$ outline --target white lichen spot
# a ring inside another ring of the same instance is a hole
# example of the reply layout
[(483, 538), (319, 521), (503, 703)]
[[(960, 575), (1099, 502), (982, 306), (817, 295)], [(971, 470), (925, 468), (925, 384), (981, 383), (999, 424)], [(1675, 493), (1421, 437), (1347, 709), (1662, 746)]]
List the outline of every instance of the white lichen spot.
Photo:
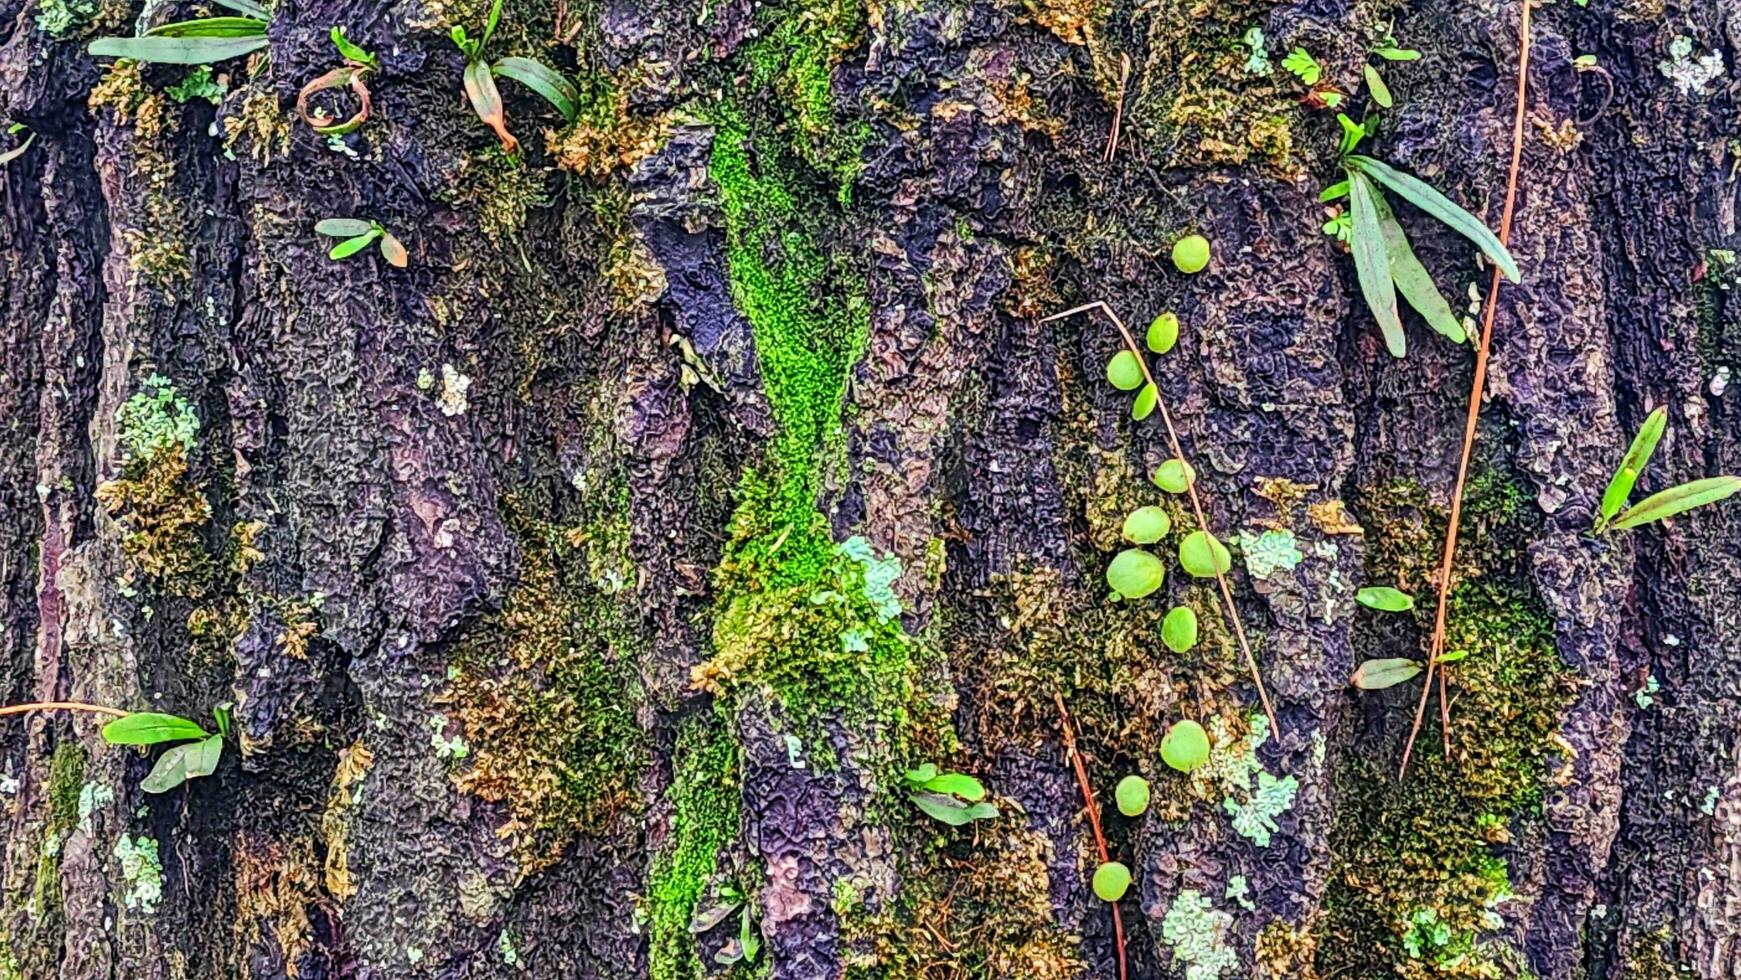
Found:
[(418, 947), (406, 947), (406, 956), (408, 963), (414, 966), (420, 964), (424, 958), (424, 952)]
[(1249, 897), (1249, 885), (1244, 875), (1234, 875), (1229, 879), (1224, 894), (1225, 898), (1239, 905), (1247, 911), (1255, 911), (1256, 906)]
[(1654, 675), (1649, 675), (1641, 688), (1634, 692), (1633, 699), (1639, 709), (1649, 709), (1654, 703), (1654, 696), (1660, 689), (1660, 683)]
[(1185, 965), (1185, 980), (1219, 980), (1227, 970), (1238, 968), (1238, 955), (1222, 941), (1231, 929), (1233, 922), (1231, 915), (1214, 909), (1211, 901), (1195, 889), (1185, 889), (1174, 898), (1161, 925), (1161, 938), (1179, 962)]
[(78, 803), (78, 828), (88, 836), (94, 834), (92, 818), (96, 811), (111, 804), (114, 797), (113, 790), (105, 784), (94, 782), (86, 782), (81, 788)]
[(427, 391), (433, 388), (435, 381), (434, 374), (426, 367), (420, 367), (415, 383), (419, 390)]
[(450, 363), (443, 363), (441, 368), (442, 378), (442, 388), (438, 398), (438, 406), (445, 416), (453, 417), (465, 413), (469, 407), (467, 393), (472, 382), (470, 378), (457, 370)]
[(1725, 66), (1720, 53), (1712, 51), (1695, 59), (1693, 55), (1695, 42), (1691, 36), (1679, 35), (1670, 42), (1668, 50), (1669, 57), (1659, 63), (1659, 70), (1678, 90), (1683, 96), (1703, 96), (1707, 94), (1711, 85), (1723, 74)]
[(1700, 805), (1700, 811), (1707, 816), (1714, 816), (1721, 794), (1719, 786), (1713, 785), (1708, 787), (1706, 795)]
[(20, 787), (20, 783), (18, 779), (10, 774), (0, 775), (0, 795), (4, 795), (11, 796), (16, 794)]
[(1249, 572), (1256, 579), (1267, 579), (1279, 572), (1291, 570), (1298, 566), (1304, 557), (1299, 549), (1294, 535), (1291, 531), (1271, 529), (1257, 535), (1241, 530), (1236, 537)]
[(524, 970), (524, 965), (511, 934), (505, 927), (500, 933), (498, 939), (498, 949), (503, 962), (520, 970)]
[(116, 842), (113, 853), (120, 866), (122, 875), (128, 886), (124, 899), (127, 909), (149, 915), (154, 913), (162, 896), (162, 874), (157, 840), (143, 834), (133, 837), (123, 833)]

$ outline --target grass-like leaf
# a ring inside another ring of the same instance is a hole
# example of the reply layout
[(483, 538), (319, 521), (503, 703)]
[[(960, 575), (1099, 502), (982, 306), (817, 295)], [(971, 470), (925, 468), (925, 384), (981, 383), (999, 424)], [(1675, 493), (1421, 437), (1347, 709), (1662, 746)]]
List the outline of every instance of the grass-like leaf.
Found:
[(134, 745), (149, 745), (165, 742), (207, 738), (208, 734), (199, 724), (179, 716), (152, 712), (135, 712), (104, 725), (102, 736), (109, 744)]
[(1356, 671), (1351, 680), (1352, 685), (1363, 690), (1383, 690), (1408, 680), (1420, 673), (1423, 668), (1419, 662), (1405, 658), (1385, 658), (1365, 661)]
[(329, 258), (336, 260), (342, 260), (355, 254), (372, 243), (383, 233), (379, 230), (371, 227), (366, 233), (342, 241), (333, 247), (329, 253)]
[(226, 16), (193, 19), (166, 23), (146, 31), (146, 37), (250, 37), (265, 36), (267, 28), (267, 21), (250, 17), (235, 17)]
[(1351, 200), (1352, 230), (1350, 244), (1362, 293), (1378, 324), (1391, 354), (1400, 358), (1406, 355), (1406, 341), (1397, 306), (1396, 297), (1384, 236), (1374, 201), (1375, 192), (1370, 182), (1358, 171), (1351, 175)]
[(87, 50), (92, 56), (128, 58), (148, 62), (187, 65), (207, 65), (246, 55), (266, 47), (269, 39), (263, 34), (242, 37), (168, 37), (164, 36), (99, 38), (91, 42)]
[(1460, 344), (1467, 339), (1461, 322), (1437, 288), (1431, 276), (1415, 255), (1404, 230), (1397, 221), (1383, 194), (1375, 188), (1370, 188), (1384, 240), (1391, 273), (1396, 288), (1404, 298), (1428, 323), (1434, 330)]
[(1515, 260), (1493, 232), (1480, 220), (1419, 179), (1395, 169), (1380, 160), (1360, 155), (1349, 155), (1346, 160), (1360, 172), (1395, 192), (1473, 242), (1502, 272), (1513, 284), (1521, 280)]
[(1617, 515), (1628, 499), (1644, 467), (1649, 461), (1665, 430), (1667, 416), (1666, 407), (1659, 407), (1650, 413), (1636, 435), (1601, 498), (1598, 526), (1605, 525)]
[(1363, 72), (1369, 93), (1377, 104), (1383, 108), (1391, 108), (1393, 104), (1392, 96), (1386, 84), (1377, 70), (1370, 65), (1363, 65)]
[(1741, 476), (1720, 476), (1692, 481), (1654, 494), (1620, 514), (1613, 522), (1613, 528), (1625, 530), (1677, 515), (1693, 508), (1722, 500), (1741, 491)]
[(518, 151), (518, 141), (507, 129), (505, 123), (505, 111), (490, 64), (480, 60), (468, 63), (463, 75), (465, 91), (472, 106), (478, 117), (495, 131), (501, 143), (504, 153), (511, 155)]
[(362, 219), (329, 218), (317, 222), (314, 230), (323, 236), (339, 238), (349, 238), (367, 234), (373, 229), (373, 223)]
[(535, 60), (518, 57), (504, 57), (495, 62), (492, 68), (493, 74), (520, 82), (533, 90), (550, 102), (567, 121), (572, 123), (578, 117), (580, 97), (578, 89), (558, 72)]
[(4, 166), (21, 156), (28, 150), (36, 137), (34, 130), (25, 138), (21, 144), (14, 148), (0, 153), (0, 166)]
[(1343, 180), (1326, 187), (1319, 195), (1318, 200), (1322, 203), (1328, 203), (1346, 196), (1350, 193), (1350, 184), (1349, 180)]

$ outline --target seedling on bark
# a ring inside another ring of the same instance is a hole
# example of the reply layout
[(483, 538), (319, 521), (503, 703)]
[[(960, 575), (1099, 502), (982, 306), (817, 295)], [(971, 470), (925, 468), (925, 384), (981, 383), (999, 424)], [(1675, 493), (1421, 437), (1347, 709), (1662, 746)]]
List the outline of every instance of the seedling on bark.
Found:
[(137, 37), (106, 37), (93, 40), (87, 50), (92, 56), (125, 58), (147, 62), (188, 65), (211, 64), (250, 54), (267, 46), (268, 9), (252, 0), (213, 0), (238, 15), (198, 18), (162, 24)]
[(1412, 596), (1390, 587), (1368, 587), (1358, 590), (1356, 597), (1360, 604), (1376, 610), (1390, 612), (1404, 612), (1414, 609), (1414, 600)]
[(1381, 188), (1389, 189), (1469, 239), (1512, 282), (1520, 281), (1516, 263), (1507, 249), (1482, 222), (1424, 182), (1374, 158), (1353, 152), (1367, 134), (1364, 126), (1338, 114), (1344, 132), (1337, 151), (1346, 179), (1325, 190), (1319, 199), (1326, 203), (1347, 197), (1351, 200), (1346, 224), (1333, 220), (1324, 230), (1341, 238), (1345, 236), (1354, 257), (1361, 292), (1379, 325), (1391, 354), (1402, 358), (1407, 350), (1397, 302), (1397, 292), (1438, 332), (1461, 344), (1466, 338), (1463, 326), (1415, 255)]
[[(374, 54), (351, 41), (339, 25), (330, 29), (330, 36), (343, 63), (306, 84), (299, 93), (296, 107), (300, 118), (318, 133), (328, 136), (340, 136), (354, 131), (368, 119), (371, 111), (371, 94), (365, 82), (366, 76), (380, 67)], [(310, 108), (310, 101), (318, 92), (349, 88), (357, 100), (358, 108), (351, 117), (341, 122), (323, 107)]]
[(327, 237), (343, 239), (329, 251), (329, 259), (341, 260), (351, 257), (376, 242), (383, 257), (394, 266), (404, 269), (408, 264), (408, 253), (402, 243), (378, 222), (359, 219), (329, 218), (318, 222), (314, 228), (317, 233)]
[[(1363, 74), (1370, 95), (1376, 105), (1387, 109), (1392, 107), (1393, 99), (1385, 82), (1376, 67), (1369, 63), (1362, 66)], [(1387, 32), (1386, 38), (1370, 52), (1385, 61), (1402, 62), (1418, 60), (1421, 56), (1418, 50), (1397, 47), (1394, 37)]]
[(505, 121), (505, 111), (495, 79), (498, 75), (521, 82), (550, 102), (570, 124), (578, 117), (580, 96), (574, 85), (556, 71), (536, 61), (518, 57), (505, 57), (492, 64), (487, 60), (485, 49), (500, 19), (502, 0), (494, 0), (481, 36), (472, 39), (462, 25), (453, 25), (449, 35), (465, 57), (464, 86), (467, 97), (479, 118), (496, 132), (505, 153), (512, 155), (518, 152), (518, 140), (508, 131)]
[(991, 819), (1000, 815), (995, 805), (985, 801), (986, 790), (977, 779), (960, 773), (940, 771), (935, 764), (927, 763), (904, 773), (903, 780), (911, 801), (927, 815), (950, 826), (958, 827), (976, 820)]
[(1640, 474), (1652, 455), (1665, 430), (1667, 414), (1665, 408), (1659, 407), (1650, 414), (1639, 430), (1602, 496), (1595, 528), (1599, 532), (1609, 529), (1627, 530), (1677, 515), (1693, 508), (1719, 501), (1741, 491), (1741, 476), (1721, 476), (1690, 481), (1652, 495), (1637, 504), (1623, 510)]
[(213, 773), (222, 757), (223, 743), (229, 732), (230, 705), (215, 706), (212, 713), (217, 733), (211, 733), (195, 722), (179, 716), (155, 712), (135, 712), (82, 702), (34, 702), (0, 709), (0, 716), (50, 710), (66, 710), (108, 715), (114, 718), (101, 729), (102, 738), (110, 744), (146, 746), (171, 743), (139, 787), (147, 793), (163, 793), (189, 780)]
[[(36, 136), (35, 131), (30, 131), (20, 144), (13, 148), (0, 153), (0, 167), (5, 166), (25, 153), (33, 142)], [(29, 128), (21, 123), (13, 123), (6, 128), (7, 135), (14, 135), (25, 131)]]

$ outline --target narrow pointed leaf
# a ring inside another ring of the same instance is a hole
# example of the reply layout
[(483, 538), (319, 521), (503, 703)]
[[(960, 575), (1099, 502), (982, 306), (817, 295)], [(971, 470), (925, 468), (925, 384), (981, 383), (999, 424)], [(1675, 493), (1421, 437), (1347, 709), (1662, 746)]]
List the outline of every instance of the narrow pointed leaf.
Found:
[(926, 781), (923, 787), (928, 792), (954, 795), (970, 802), (977, 802), (985, 798), (986, 790), (976, 778), (960, 773), (944, 773)]
[(1473, 242), (1502, 272), (1513, 284), (1521, 280), (1514, 257), (1484, 223), (1426, 183), (1371, 157), (1352, 155), (1348, 159), (1358, 170), (1397, 193)]
[(1412, 308), (1419, 312), (1433, 329), (1457, 343), (1462, 343), (1467, 339), (1461, 321), (1453, 312), (1427, 271), (1415, 255), (1404, 231), (1397, 221), (1382, 193), (1372, 187), (1374, 204), (1384, 238), (1391, 274), (1396, 287)]
[(1628, 499), (1637, 479), (1653, 454), (1665, 430), (1667, 415), (1665, 407), (1659, 407), (1650, 413), (1636, 435), (1604, 493), (1600, 506), (1600, 523), (1606, 523), (1614, 518)]
[(1391, 612), (1405, 612), (1414, 608), (1414, 597), (1392, 587), (1367, 587), (1358, 590), (1356, 598), (1359, 603), (1375, 610)]
[(512, 155), (518, 151), (518, 141), (507, 129), (505, 123), (505, 110), (489, 64), (482, 61), (473, 61), (466, 66), (463, 77), (465, 91), (477, 116), (496, 132), (505, 153)]
[(165, 23), (147, 31), (146, 37), (264, 37), (267, 27), (266, 21), (249, 17), (208, 17)]
[(1347, 179), (1336, 183), (1326, 188), (1320, 193), (1318, 200), (1322, 203), (1328, 203), (1348, 195), (1350, 191), (1350, 183)]
[(148, 745), (171, 741), (207, 738), (208, 734), (199, 724), (180, 716), (151, 712), (136, 712), (107, 723), (102, 730), (102, 736), (109, 744), (132, 745)]
[(578, 118), (580, 94), (576, 87), (559, 73), (537, 61), (519, 57), (505, 57), (497, 61), (491, 69), (496, 76), (513, 79), (532, 89), (552, 104), (569, 123)]
[(330, 218), (318, 222), (315, 227), (316, 232), (324, 236), (339, 238), (350, 238), (369, 233), (374, 228), (369, 221), (358, 219)]
[(92, 41), (87, 50), (92, 56), (129, 58), (139, 61), (186, 65), (212, 64), (252, 53), (266, 47), (269, 40), (263, 35), (245, 37), (118, 37), (102, 38)]
[(355, 254), (373, 242), (382, 233), (372, 228), (366, 233), (343, 241), (333, 247), (329, 253), (330, 259), (341, 260)]
[(1383, 690), (1408, 680), (1420, 673), (1423, 668), (1419, 662), (1405, 658), (1385, 658), (1365, 661), (1356, 671), (1351, 680), (1352, 685), (1363, 690)]
[(1351, 175), (1352, 229), (1350, 244), (1362, 293), (1378, 324), (1391, 354), (1399, 358), (1406, 355), (1406, 342), (1398, 311), (1394, 286), (1384, 236), (1374, 201), (1375, 192), (1370, 182), (1357, 172)]
[(33, 130), (24, 140), (21, 144), (14, 148), (0, 153), (0, 166), (4, 166), (25, 153), (34, 141), (37, 135)]
[(1368, 90), (1373, 99), (1380, 107), (1389, 109), (1393, 106), (1393, 101), (1390, 91), (1377, 70), (1370, 65), (1364, 65), (1363, 72)]
[(1692, 481), (1652, 495), (1618, 516), (1612, 524), (1616, 529), (1628, 529), (1677, 515), (1693, 508), (1722, 500), (1741, 491), (1741, 477), (1721, 476)]

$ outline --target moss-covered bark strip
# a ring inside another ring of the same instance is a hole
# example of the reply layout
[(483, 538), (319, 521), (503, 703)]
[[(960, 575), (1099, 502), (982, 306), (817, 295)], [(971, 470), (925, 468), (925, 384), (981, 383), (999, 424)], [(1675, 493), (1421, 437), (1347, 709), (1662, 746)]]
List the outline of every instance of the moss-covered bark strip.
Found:
[(689, 928), (696, 904), (715, 870), (718, 854), (736, 834), (740, 818), (738, 779), (739, 756), (729, 720), (722, 711), (690, 717), (679, 732), (674, 755), (673, 811), (670, 837), (653, 865), (647, 899), (650, 936), (649, 973), (652, 980), (690, 980), (705, 974)]

